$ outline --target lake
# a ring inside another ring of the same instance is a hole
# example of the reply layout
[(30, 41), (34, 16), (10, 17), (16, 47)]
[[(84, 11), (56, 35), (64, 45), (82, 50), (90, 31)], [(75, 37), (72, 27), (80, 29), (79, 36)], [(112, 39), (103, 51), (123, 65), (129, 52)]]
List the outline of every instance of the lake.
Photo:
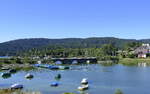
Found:
[(2, 58), (11, 58), (11, 56), (0, 56), (0, 60)]
[[(145, 67), (131, 66), (133, 67), (120, 65), (107, 66), (103, 66), (99, 64), (92, 64), (90, 65), (77, 65), (71, 66), (71, 70), (62, 70), (54, 71), (46, 69), (42, 69), (40, 68), (36, 70), (26, 71), (20, 71), (15, 74), (13, 74), (10, 78), (6, 79), (0, 78), (0, 88), (7, 88), (11, 86), (11, 85), (15, 83), (19, 83), (24, 85), (24, 90), (37, 91), (43, 92), (41, 93), (44, 94), (61, 94), (65, 92), (73, 92), (79, 94), (81, 93), (77, 90), (78, 85), (79, 87), (80, 85), (80, 81), (84, 78), (88, 78), (90, 87), (88, 91), (84, 91), (90, 94), (114, 94), (114, 93), (116, 89), (120, 89), (122, 90), (124, 94), (150, 94), (150, 89), (149, 91), (150, 83), (150, 67)], [(62, 79), (59, 80), (60, 85), (57, 87), (51, 87), (49, 83), (57, 81), (53, 78), (59, 73), (62, 75)], [(34, 74), (34, 78), (32, 80), (28, 80), (23, 77), (28, 73)]]

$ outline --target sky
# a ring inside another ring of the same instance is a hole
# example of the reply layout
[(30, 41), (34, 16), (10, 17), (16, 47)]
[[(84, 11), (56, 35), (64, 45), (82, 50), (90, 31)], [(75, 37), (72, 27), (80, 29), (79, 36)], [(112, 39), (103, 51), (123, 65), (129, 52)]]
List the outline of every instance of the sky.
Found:
[(143, 39), (150, 38), (150, 0), (0, 0), (0, 42), (3, 42), (16, 39), (29, 38), (51, 38), (49, 39), (58, 38), (76, 38), (99, 37), (113, 37), (129, 39)]

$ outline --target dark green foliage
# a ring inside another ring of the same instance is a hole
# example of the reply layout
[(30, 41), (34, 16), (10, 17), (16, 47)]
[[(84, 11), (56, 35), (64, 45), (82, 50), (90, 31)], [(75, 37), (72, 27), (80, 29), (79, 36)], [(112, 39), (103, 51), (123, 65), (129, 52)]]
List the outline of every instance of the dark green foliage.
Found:
[(149, 57), (150, 57), (150, 53), (147, 53), (146, 56)]
[(138, 42), (128, 42), (130, 43), (126, 43), (124, 49), (129, 52), (132, 51), (138, 47), (142, 45), (142, 43)]
[(7, 64), (11, 64), (10, 60), (4, 59), (3, 63)]
[[(23, 52), (26, 51), (30, 50), (34, 48), (42, 49), (43, 47), (47, 47), (47, 46), (52, 49), (56, 49), (57, 48), (58, 50), (58, 46), (60, 48), (100, 48), (102, 45), (107, 44), (112, 44), (118, 48), (122, 48), (125, 44), (129, 42), (134, 42), (138, 40), (133, 40), (121, 39), (110, 37), (105, 37), (103, 38), (88, 38), (84, 39), (80, 38), (75, 38), (59, 39), (45, 39), (41, 38), (33, 39), (23, 39), (11, 41), (3, 43), (0, 43), (0, 54), (1, 56), (8, 55), (18, 55)], [(34, 50), (35, 51), (34, 54), (40, 54), (39, 52)], [(59, 56), (60, 56), (60, 54), (56, 54)], [(56, 53), (54, 52), (53, 52), (54, 54)], [(78, 53), (73, 53), (76, 54)], [(65, 55), (64, 53), (63, 55)], [(62, 53), (61, 54), (62, 56)]]
[(32, 60), (29, 58), (23, 57), (25, 58), (15, 58), (14, 56), (14, 58), (0, 59), (0, 64), (34, 64), (35, 62), (36, 61)]
[(128, 58), (136, 58), (138, 56), (136, 54), (130, 53), (132, 54), (128, 54), (127, 57)]
[(23, 64), (23, 63), (20, 58), (16, 58), (16, 63), (19, 64)]
[(30, 57), (38, 56), (42, 57), (47, 56), (54, 58), (60, 58), (64, 57), (62, 58), (73, 57), (97, 57), (98, 60), (109, 60), (118, 61), (117, 54), (117, 48), (111, 44), (106, 45), (102, 46), (102, 48), (61, 48), (63, 47), (53, 48), (52, 50), (51, 46), (45, 48), (39, 49), (33, 49), (23, 54), (23, 56), (32, 56)]
[(106, 44), (102, 46), (102, 49), (103, 55), (114, 56), (118, 55), (117, 54), (117, 48), (112, 44)]

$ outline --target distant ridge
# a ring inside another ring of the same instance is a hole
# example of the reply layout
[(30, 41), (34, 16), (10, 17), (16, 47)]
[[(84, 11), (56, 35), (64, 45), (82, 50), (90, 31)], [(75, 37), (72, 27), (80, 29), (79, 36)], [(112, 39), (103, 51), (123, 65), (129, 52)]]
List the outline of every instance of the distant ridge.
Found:
[(150, 43), (150, 39), (144, 39), (140, 40), (132, 39), (123, 39), (112, 37), (92, 37), (88, 38), (70, 38), (56, 39), (40, 38), (36, 38), (20, 39), (14, 40), (6, 42), (0, 43), (0, 55), (16, 55), (16, 53), (23, 51), (24, 51), (35, 48), (39, 48), (49, 46), (58, 46), (68, 48), (85, 48), (100, 47), (104, 44), (107, 44), (112, 43), (119, 48), (122, 48), (126, 43), (131, 42), (137, 42)]

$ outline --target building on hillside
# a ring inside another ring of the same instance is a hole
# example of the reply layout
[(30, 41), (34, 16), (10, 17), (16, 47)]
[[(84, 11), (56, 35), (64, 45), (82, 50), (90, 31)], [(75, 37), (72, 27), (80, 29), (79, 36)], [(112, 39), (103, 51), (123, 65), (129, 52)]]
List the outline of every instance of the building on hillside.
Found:
[(134, 52), (135, 52), (136, 55), (137, 53), (138, 58), (146, 58), (148, 53), (149, 55), (150, 53), (150, 45), (148, 44), (142, 44), (142, 46), (141, 46), (137, 48), (136, 48)]

